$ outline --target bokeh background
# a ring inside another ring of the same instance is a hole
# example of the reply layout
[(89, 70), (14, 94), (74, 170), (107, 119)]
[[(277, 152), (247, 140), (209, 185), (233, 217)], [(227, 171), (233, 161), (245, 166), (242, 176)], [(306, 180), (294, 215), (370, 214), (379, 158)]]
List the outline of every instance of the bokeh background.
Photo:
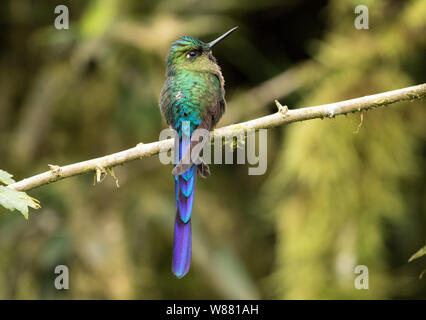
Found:
[[(27, 192), (41, 201), (42, 209), (31, 210), (28, 222), (19, 213), (0, 208), (0, 298), (6, 299), (265, 299), (359, 299), (426, 298), (426, 277), (418, 278), (426, 266), (425, 256), (408, 264), (409, 257), (426, 243), (425, 186), (426, 122), (425, 101), (401, 103), (365, 113), (359, 131), (360, 114), (292, 124), (268, 131), (268, 170), (264, 176), (248, 176), (245, 165), (212, 165), (212, 177), (198, 182), (193, 213), (193, 257), (189, 275), (178, 281), (171, 272), (172, 233), (175, 208), (171, 167), (162, 165), (156, 156), (114, 168), (121, 188), (109, 175), (100, 185), (93, 186), (93, 175), (74, 177)], [(160, 130), (166, 127), (158, 109), (158, 98), (164, 79), (165, 61), (171, 42), (185, 34), (209, 41), (238, 24), (239, 30), (215, 48), (214, 53), (220, 63), (226, 82), (228, 109), (219, 126), (239, 122), (275, 112), (274, 98), (292, 108), (327, 103), (419, 84), (426, 81), (426, 2), (422, 0), (302, 1), (217, 0), (213, 1), (177, 0), (144, 1), (136, 0), (49, 1), (9, 0), (0, 4), (0, 168), (13, 174), (16, 180), (48, 170), (47, 164), (64, 165), (127, 149), (140, 142), (157, 141)], [(54, 268), (63, 263), (70, 269), (70, 290), (59, 291), (54, 288)], [(69, 6), (70, 30), (56, 30), (54, 8), (61, 4)], [(355, 8), (359, 3), (369, 6), (369, 30), (354, 29)], [(355, 265), (366, 265), (369, 269), (369, 290), (354, 289)]]

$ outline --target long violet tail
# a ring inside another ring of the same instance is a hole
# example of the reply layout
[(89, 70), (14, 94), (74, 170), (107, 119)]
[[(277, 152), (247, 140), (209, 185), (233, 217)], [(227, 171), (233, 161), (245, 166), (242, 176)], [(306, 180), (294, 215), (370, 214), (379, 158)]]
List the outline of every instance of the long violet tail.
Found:
[[(183, 174), (174, 176), (175, 182), (176, 212), (174, 232), (174, 243), (172, 263), (172, 272), (179, 278), (185, 276), (189, 269), (191, 257), (191, 215), (192, 211), (195, 185), (195, 182), (197, 174), (197, 168), (194, 164), (185, 172)], [(182, 136), (179, 138), (179, 162), (188, 149), (190, 144), (190, 137), (182, 132)]]

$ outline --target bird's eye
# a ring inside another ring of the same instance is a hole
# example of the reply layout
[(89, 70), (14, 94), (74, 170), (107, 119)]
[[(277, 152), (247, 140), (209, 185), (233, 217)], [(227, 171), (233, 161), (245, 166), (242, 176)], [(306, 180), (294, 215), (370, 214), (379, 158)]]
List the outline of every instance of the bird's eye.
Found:
[(192, 58), (198, 55), (198, 52), (193, 50), (194, 51), (190, 51), (187, 55), (187, 58)]

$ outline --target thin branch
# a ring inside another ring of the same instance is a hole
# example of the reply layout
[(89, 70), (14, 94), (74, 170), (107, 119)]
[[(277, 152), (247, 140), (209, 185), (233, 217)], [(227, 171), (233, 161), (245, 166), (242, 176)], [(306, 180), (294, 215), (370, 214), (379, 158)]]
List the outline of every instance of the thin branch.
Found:
[[(318, 118), (332, 118), (338, 115), (364, 111), (377, 107), (385, 106), (402, 101), (412, 101), (422, 99), (426, 97), (426, 83), (419, 85), (358, 98), (329, 104), (290, 110), (280, 105), (277, 101), (278, 112), (270, 115), (237, 124), (231, 125), (214, 130), (212, 137), (221, 137), (234, 136), (249, 130), (254, 130), (270, 128), (293, 122), (301, 121)], [(60, 167), (58, 166), (51, 166), (49, 171), (30, 177), (9, 185), (10, 188), (21, 191), (25, 191), (69, 177), (92, 172), (97, 172), (102, 168), (110, 168), (135, 160), (151, 156), (162, 152), (166, 152), (174, 147), (173, 139), (169, 139), (145, 144), (139, 144), (135, 147), (113, 154), (81, 162)]]

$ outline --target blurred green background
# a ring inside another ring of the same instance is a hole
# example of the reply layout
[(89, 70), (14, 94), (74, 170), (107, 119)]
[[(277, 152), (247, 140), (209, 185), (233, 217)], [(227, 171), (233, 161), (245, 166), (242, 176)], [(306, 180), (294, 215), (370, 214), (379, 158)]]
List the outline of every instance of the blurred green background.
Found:
[[(31, 210), (28, 222), (19, 214), (0, 207), (0, 299), (198, 299), (213, 298), (323, 299), (426, 298), (426, 277), (418, 278), (426, 267), (425, 256), (408, 264), (408, 258), (426, 243), (425, 189), (426, 120), (425, 101), (401, 103), (365, 113), (359, 132), (360, 114), (292, 124), (268, 131), (268, 170), (263, 176), (248, 176), (246, 165), (212, 165), (212, 177), (198, 182), (193, 213), (193, 255), (190, 273), (180, 281), (171, 274), (172, 233), (175, 208), (171, 167), (162, 165), (157, 156), (130, 163), (115, 169), (120, 189), (109, 175), (102, 183), (93, 187), (93, 175), (77, 176), (27, 192), (42, 202), (41, 210)], [(226, 80), (228, 109), (219, 127), (275, 112), (274, 98), (291, 108), (327, 103), (423, 83), (426, 79), (426, 2), (422, 0), (300, 1), (217, 0), (213, 1), (175, 0), (145, 1), (134, 0), (60, 1), (7, 0), (0, 5), (0, 168), (11, 172), (17, 180), (48, 170), (47, 164), (64, 165), (127, 149), (138, 143), (156, 141), (161, 130), (166, 127), (158, 109), (158, 97), (164, 80), (165, 60), (172, 41), (185, 34), (209, 41), (236, 25), (241, 28), (214, 50)], [(70, 269), (70, 290), (57, 291), (54, 286), (54, 268), (63, 263)], [(54, 8), (61, 4), (69, 6), (70, 30), (56, 30)], [(354, 29), (355, 8), (359, 3), (369, 6), (369, 30)], [(354, 289), (355, 265), (366, 265), (369, 269), (369, 290)]]

